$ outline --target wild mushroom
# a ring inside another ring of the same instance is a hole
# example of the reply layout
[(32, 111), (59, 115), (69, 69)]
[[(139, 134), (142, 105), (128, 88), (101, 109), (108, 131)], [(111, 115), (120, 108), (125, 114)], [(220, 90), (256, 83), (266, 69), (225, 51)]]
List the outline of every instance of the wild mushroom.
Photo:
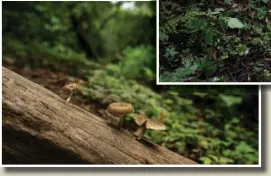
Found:
[(165, 130), (168, 128), (159, 120), (155, 120), (149, 119), (146, 123), (146, 129), (161, 130)]
[(111, 114), (120, 118), (119, 123), (119, 127), (122, 128), (123, 126), (123, 119), (125, 115), (131, 113), (133, 110), (134, 109), (132, 105), (128, 103), (120, 102), (114, 102), (116, 103), (112, 103), (107, 107), (107, 111), (111, 113)]
[(141, 126), (147, 122), (148, 119), (149, 118), (143, 115), (139, 114), (135, 117), (135, 121), (137, 125)]
[(73, 92), (79, 88), (79, 84), (75, 83), (69, 83), (65, 85), (64, 84), (63, 89), (69, 90), (70, 91), (69, 96), (66, 100), (66, 102), (70, 102), (70, 100), (73, 94)]
[(140, 126), (136, 131), (135, 133), (134, 131), (134, 135), (138, 137), (136, 139), (140, 140), (144, 134), (146, 130), (146, 129), (161, 130), (166, 130), (166, 126), (159, 120), (153, 120), (148, 118), (148, 117), (141, 115), (137, 115), (135, 118), (135, 122)]
[(148, 117), (144, 116), (145, 115), (138, 114), (135, 118), (135, 120), (136, 124), (140, 126), (134, 133), (135, 136), (137, 136), (137, 139), (141, 139), (141, 138), (145, 132), (146, 131), (146, 127), (145, 124), (147, 121), (148, 119), (149, 121)]

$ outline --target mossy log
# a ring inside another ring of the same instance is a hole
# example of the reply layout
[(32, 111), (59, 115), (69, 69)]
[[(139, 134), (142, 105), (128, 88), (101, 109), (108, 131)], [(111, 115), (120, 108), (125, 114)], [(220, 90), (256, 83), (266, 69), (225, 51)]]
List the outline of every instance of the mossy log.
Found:
[(2, 116), (2, 144), (3, 164), (197, 164), (189, 159), (160, 146), (148, 141), (136, 141), (129, 132), (124, 130), (120, 130), (109, 125), (102, 119), (70, 103), (68, 103), (57, 95), (35, 83), (3, 67), (2, 68), (2, 89), (3, 98), (2, 103), (3, 112)]

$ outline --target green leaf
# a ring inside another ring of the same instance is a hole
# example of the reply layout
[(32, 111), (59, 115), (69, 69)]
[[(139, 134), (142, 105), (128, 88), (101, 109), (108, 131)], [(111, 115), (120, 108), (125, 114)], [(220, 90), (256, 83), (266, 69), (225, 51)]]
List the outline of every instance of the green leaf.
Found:
[(228, 25), (226, 20), (224, 19), (226, 18), (219, 18), (219, 22), (221, 27), (224, 31), (227, 29)]
[(227, 4), (232, 4), (233, 2), (233, 0), (225, 0), (223, 1)]
[(204, 164), (211, 164), (212, 162), (212, 160), (210, 158), (206, 157), (201, 157), (200, 159), (203, 163)]
[(208, 29), (207, 28), (203, 35), (204, 39), (205, 39), (206, 43), (211, 44), (209, 45), (213, 44), (214, 34), (215, 36), (215, 30), (211, 30), (213, 29), (211, 28)]
[(236, 18), (229, 18), (228, 23), (228, 27), (232, 28), (236, 28), (240, 29), (244, 27), (243, 23), (238, 19)]
[(175, 57), (178, 53), (174, 47), (170, 47), (172, 48), (166, 48), (165, 57), (166, 55), (166, 57), (171, 59)]
[(194, 92), (195, 97), (196, 96), (200, 96), (199, 97), (203, 98), (208, 94), (206, 93), (198, 92)]
[(163, 41), (167, 41), (169, 38), (169, 37), (164, 31), (160, 30), (159, 31), (159, 40)]
[(245, 153), (254, 152), (254, 150), (251, 146), (246, 143), (242, 141), (243, 142), (240, 142), (236, 148), (236, 151), (240, 153)]
[(242, 98), (240, 97), (233, 96), (229, 95), (220, 95), (221, 100), (228, 106), (231, 106), (235, 104), (240, 104), (242, 102)]
[(238, 124), (240, 121), (241, 120), (237, 118), (233, 118), (231, 121), (231, 123), (236, 124)]
[(219, 160), (220, 163), (225, 164), (231, 163), (234, 161), (232, 159), (224, 157), (220, 157)]

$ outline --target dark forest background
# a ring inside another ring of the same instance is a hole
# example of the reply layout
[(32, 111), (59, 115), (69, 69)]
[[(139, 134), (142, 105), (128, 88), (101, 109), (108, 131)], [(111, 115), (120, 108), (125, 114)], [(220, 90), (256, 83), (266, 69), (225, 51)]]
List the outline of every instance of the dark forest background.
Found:
[(159, 17), (160, 21), (159, 34), (160, 48), (159, 52), (160, 70), (160, 81), (165, 82), (271, 82), (271, 76), (271, 1), (267, 0), (186, 0), (183, 1), (164, 0), (160, 2), (160, 12)]

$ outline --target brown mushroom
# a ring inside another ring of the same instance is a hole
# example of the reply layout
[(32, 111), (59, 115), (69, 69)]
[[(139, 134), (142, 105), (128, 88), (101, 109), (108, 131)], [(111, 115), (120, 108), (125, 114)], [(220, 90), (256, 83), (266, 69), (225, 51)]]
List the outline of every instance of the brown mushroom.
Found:
[(137, 139), (141, 139), (141, 138), (145, 132), (146, 130), (146, 128), (144, 124), (148, 121), (146, 120), (149, 120), (149, 118), (143, 115), (139, 114), (135, 117), (135, 120), (136, 124), (140, 126), (134, 133), (135, 136), (137, 136), (136, 140)]
[(140, 140), (144, 134), (146, 130), (146, 129), (161, 130), (166, 130), (166, 126), (159, 120), (153, 120), (148, 118), (148, 117), (141, 115), (137, 115), (135, 118), (135, 122), (140, 126), (136, 131), (135, 133), (134, 131), (134, 135), (138, 137), (136, 139)]
[(149, 119), (146, 123), (146, 129), (161, 130), (165, 130), (168, 128), (159, 120), (153, 120)]
[(120, 117), (119, 123), (119, 127), (122, 128), (123, 126), (123, 119), (125, 115), (130, 113), (133, 112), (134, 108), (133, 108), (132, 104), (127, 103), (123, 102), (114, 102), (116, 103), (112, 103), (107, 107), (107, 111), (111, 113), (111, 114), (115, 116)]
[(148, 119), (149, 118), (143, 115), (139, 114), (135, 117), (135, 123), (136, 121), (137, 125), (141, 126), (147, 122)]
[(70, 102), (70, 100), (74, 92), (75, 91), (79, 88), (79, 84), (75, 83), (69, 83), (65, 85), (64, 84), (63, 89), (69, 90), (70, 91), (69, 96), (66, 100), (66, 102)]

